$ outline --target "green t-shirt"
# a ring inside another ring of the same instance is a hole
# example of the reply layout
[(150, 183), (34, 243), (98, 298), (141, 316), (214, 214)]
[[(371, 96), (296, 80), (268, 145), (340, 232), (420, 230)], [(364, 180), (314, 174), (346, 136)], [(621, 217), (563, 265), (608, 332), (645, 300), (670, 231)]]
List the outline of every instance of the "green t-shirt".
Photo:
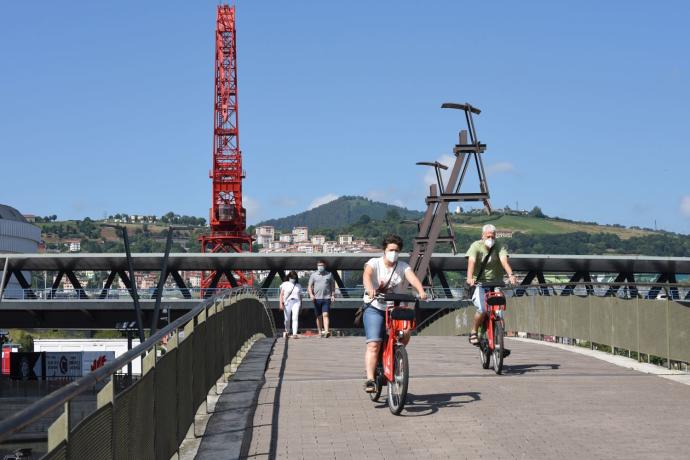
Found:
[[(500, 257), (509, 255), (506, 249), (499, 241), (496, 241), (491, 255), (486, 264), (481, 278), (476, 281), (483, 282), (502, 282), (505, 271), (500, 261)], [(485, 245), (483, 240), (478, 240), (471, 245), (466, 254), (467, 258), (472, 257), (475, 259), (475, 266), (473, 276), (476, 277), (482, 262), (490, 250)]]

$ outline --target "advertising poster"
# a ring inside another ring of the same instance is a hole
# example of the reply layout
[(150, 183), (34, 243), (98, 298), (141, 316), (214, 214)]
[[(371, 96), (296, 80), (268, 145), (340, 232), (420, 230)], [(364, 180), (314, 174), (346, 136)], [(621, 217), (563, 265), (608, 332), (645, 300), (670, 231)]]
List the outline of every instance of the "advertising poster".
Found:
[(82, 352), (45, 352), (45, 375), (47, 379), (58, 378), (76, 378), (82, 376)]
[(45, 366), (44, 353), (38, 352), (14, 352), (10, 354), (10, 375), (12, 379), (19, 380), (35, 380), (43, 378), (45, 374)]
[(115, 359), (115, 351), (84, 351), (82, 359), (82, 376), (101, 367)]

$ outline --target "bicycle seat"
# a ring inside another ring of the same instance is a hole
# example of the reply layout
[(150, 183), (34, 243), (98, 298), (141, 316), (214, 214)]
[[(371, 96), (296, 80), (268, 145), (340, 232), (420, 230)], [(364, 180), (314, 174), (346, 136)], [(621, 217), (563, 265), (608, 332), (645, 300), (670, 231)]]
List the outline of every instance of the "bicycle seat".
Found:
[(391, 310), (390, 315), (393, 320), (404, 320), (411, 321), (415, 319), (415, 314), (414, 310), (407, 308), (395, 308)]

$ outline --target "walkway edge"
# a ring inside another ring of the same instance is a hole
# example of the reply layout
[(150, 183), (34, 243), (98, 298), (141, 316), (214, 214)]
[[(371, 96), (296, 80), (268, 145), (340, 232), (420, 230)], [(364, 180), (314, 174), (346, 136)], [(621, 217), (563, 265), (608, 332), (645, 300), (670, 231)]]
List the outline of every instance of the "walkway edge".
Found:
[(207, 417), (203, 434), (192, 440), (185, 441), (180, 447), (180, 459), (196, 459), (239, 458), (242, 452), (247, 450), (251, 440), (252, 424), (260, 391), (265, 382), (265, 373), (276, 339), (271, 337), (255, 340), (239, 365), (236, 371), (229, 380)]
[(510, 337), (506, 337), (506, 339), (528, 343), (533, 343), (560, 349), (587, 356), (604, 361), (622, 367), (634, 370), (640, 372), (655, 375), (664, 378), (686, 385), (690, 385), (690, 373), (675, 370), (671, 370), (658, 366), (646, 363), (642, 363), (630, 358), (611, 354), (597, 350), (593, 350), (573, 345), (568, 345), (526, 338)]

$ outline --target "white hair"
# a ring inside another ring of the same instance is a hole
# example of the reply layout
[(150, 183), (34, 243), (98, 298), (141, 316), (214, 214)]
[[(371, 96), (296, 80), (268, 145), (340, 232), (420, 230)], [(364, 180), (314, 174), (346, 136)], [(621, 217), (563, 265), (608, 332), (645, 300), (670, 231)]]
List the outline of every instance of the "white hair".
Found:
[(482, 233), (489, 232), (496, 232), (496, 227), (492, 224), (485, 224), (482, 228)]

